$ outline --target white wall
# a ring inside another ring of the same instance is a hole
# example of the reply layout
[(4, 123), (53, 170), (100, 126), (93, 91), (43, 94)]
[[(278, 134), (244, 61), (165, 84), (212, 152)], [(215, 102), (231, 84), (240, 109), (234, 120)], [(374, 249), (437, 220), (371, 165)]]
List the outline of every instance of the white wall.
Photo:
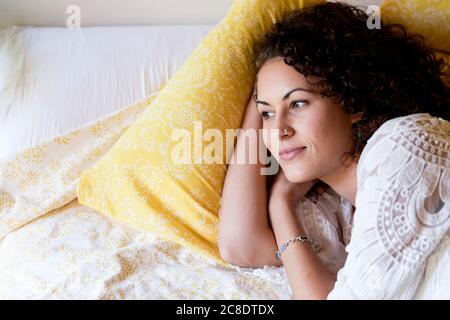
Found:
[(223, 16), (234, 0), (0, 0), (0, 25), (10, 25), (65, 26), (69, 16), (66, 12), (68, 5), (79, 5), (81, 13), (81, 26), (121, 25), (196, 24), (210, 24), (217, 23)]
[[(60, 26), (65, 26), (69, 15), (66, 11), (69, 5), (78, 5), (81, 12), (81, 26), (122, 25), (147, 25), (170, 24), (215, 24), (225, 15), (233, 0), (0, 0), (0, 26), (11, 25)], [(344, 2), (360, 5), (380, 4), (383, 0), (349, 0)]]

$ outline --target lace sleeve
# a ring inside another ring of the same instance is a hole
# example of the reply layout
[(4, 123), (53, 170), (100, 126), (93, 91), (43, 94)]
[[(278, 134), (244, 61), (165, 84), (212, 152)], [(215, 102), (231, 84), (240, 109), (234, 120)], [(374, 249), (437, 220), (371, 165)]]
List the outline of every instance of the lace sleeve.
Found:
[(338, 272), (336, 285), (329, 295), (327, 299), (412, 299), (423, 277), (427, 259), (448, 232), (450, 224), (450, 152), (449, 148), (450, 134), (450, 123), (440, 118), (433, 117), (428, 114), (416, 114), (389, 120), (381, 126), (369, 140), (361, 156), (357, 171), (358, 188), (351, 240), (346, 249), (348, 255), (344, 267)]

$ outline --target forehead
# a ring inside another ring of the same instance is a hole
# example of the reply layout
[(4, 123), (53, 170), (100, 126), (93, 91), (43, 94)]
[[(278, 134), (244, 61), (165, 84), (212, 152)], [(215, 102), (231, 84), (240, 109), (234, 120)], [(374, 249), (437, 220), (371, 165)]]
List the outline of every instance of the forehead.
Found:
[(258, 91), (262, 92), (271, 89), (271, 91), (278, 89), (288, 90), (293, 88), (293, 86), (302, 87), (306, 89), (313, 89), (312, 85), (307, 82), (305, 77), (300, 73), (293, 67), (285, 63), (282, 57), (279, 57), (270, 59), (263, 64), (259, 70), (257, 76), (257, 83)]

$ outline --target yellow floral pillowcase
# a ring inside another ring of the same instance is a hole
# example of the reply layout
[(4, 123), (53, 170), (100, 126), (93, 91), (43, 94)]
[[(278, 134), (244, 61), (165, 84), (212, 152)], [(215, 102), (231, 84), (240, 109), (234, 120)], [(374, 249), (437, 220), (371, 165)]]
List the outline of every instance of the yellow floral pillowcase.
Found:
[(283, 15), (295, 9), (323, 2), (318, 0), (236, 0), (226, 16), (204, 39), (176, 74), (168, 81), (155, 100), (109, 151), (106, 155), (91, 168), (82, 174), (77, 190), (79, 202), (136, 228), (149, 231), (166, 239), (199, 251), (223, 264), (218, 251), (218, 214), (224, 179), (227, 167), (226, 160), (232, 150), (224, 144), (219, 155), (215, 157), (220, 159), (219, 163), (204, 164), (191, 156), (192, 162), (187, 164), (174, 164), (173, 151), (179, 144), (180, 140), (172, 140), (174, 131), (191, 134), (192, 140), (187, 143), (192, 146), (190, 154), (209, 145), (210, 141), (195, 138), (211, 128), (226, 137), (225, 129), (235, 129), (240, 127), (245, 108), (252, 92), (255, 74), (253, 44), (267, 32), (275, 21), (280, 20)]

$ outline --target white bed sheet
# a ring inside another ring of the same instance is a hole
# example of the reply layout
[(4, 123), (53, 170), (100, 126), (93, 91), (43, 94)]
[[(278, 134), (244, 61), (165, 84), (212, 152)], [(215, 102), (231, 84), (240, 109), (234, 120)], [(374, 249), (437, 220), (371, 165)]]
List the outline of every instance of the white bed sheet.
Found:
[(187, 26), (94, 27), (71, 30), (64, 28), (32, 28), (10, 27), (0, 32), (0, 159), (26, 147), (35, 145), (110, 114), (129, 104), (143, 99), (154, 92), (174, 74), (197, 45), (213, 26), (208, 24)]

